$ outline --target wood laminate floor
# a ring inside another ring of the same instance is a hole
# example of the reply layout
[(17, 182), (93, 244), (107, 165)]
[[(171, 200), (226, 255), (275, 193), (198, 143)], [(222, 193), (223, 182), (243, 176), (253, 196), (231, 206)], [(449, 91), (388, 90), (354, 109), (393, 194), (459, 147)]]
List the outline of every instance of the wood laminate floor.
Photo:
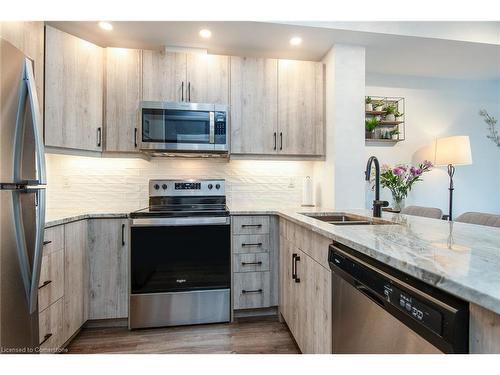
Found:
[(126, 327), (114, 328), (84, 328), (68, 346), (68, 353), (72, 354), (103, 353), (124, 353), (128, 354), (139, 353), (196, 354), (228, 353), (249, 354), (296, 354), (300, 352), (286, 325), (279, 322), (277, 317), (263, 318), (241, 319), (233, 323), (186, 326), (138, 330), (130, 331)]

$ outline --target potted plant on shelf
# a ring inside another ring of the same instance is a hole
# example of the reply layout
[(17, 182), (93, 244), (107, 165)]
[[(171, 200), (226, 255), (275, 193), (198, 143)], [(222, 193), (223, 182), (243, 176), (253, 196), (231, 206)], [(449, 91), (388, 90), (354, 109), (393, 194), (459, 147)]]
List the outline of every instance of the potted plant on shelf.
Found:
[(403, 120), (404, 113), (400, 113), (399, 111), (396, 111), (395, 116), (395, 120), (399, 122), (402, 122)]
[(385, 121), (392, 122), (393, 122), (397, 119), (395, 119), (396, 110), (396, 106), (392, 104), (388, 104), (390, 105), (385, 106), (383, 110), (385, 111)]
[(400, 133), (398, 129), (396, 129), (398, 128), (394, 129), (390, 131), (389, 132), (389, 139), (396, 140), (400, 139), (399, 138), (399, 135)]
[(368, 97), (365, 97), (365, 111), (373, 111), (373, 107), (372, 100), (370, 96), (366, 96)]
[(378, 100), (373, 102), (373, 107), (374, 111), (380, 111), (380, 112), (384, 110), (384, 106), (385, 104), (383, 100)]
[(411, 165), (403, 164), (397, 165), (393, 168), (385, 164), (382, 167), (380, 178), (380, 182), (382, 186), (389, 189), (392, 194), (393, 204), (392, 208), (396, 211), (400, 211), (404, 206), (404, 202), (414, 183), (422, 180), (422, 175), (427, 172), (430, 171), (433, 166), (431, 162), (427, 160), (417, 166), (417, 167)]
[(375, 128), (379, 125), (380, 121), (380, 120), (375, 117), (370, 117), (372, 118), (365, 119), (365, 139), (373, 139), (374, 137), (374, 132)]

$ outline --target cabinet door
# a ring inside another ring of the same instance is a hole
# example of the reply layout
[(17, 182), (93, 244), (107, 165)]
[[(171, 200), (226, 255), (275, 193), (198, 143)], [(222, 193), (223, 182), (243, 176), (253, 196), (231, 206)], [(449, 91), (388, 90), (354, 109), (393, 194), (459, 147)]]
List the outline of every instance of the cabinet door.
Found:
[(89, 285), (89, 319), (123, 318), (128, 316), (128, 238), (128, 219), (91, 219), (89, 223)]
[(142, 100), (147, 101), (171, 101), (178, 102), (186, 100), (187, 85), (186, 78), (186, 53), (179, 53), (160, 51), (143, 50), (143, 83)]
[(312, 156), (324, 154), (324, 126), (323, 103), (323, 64), (318, 62), (283, 60), (279, 60), (278, 71), (278, 109), (279, 153), (289, 155), (303, 155)]
[(87, 220), (76, 221), (65, 225), (65, 258), (64, 287), (64, 323), (65, 341), (71, 337), (84, 323), (87, 319), (86, 297), (88, 290), (88, 276), (87, 272), (88, 268), (87, 247)]
[(281, 235), (280, 240), (280, 286), (279, 301), (280, 312), (287, 324), (294, 337), (297, 338), (297, 327), (298, 319), (297, 300), (297, 286), (294, 279), (292, 278), (293, 272), (293, 257), (294, 251), (293, 244)]
[(142, 54), (141, 50), (117, 48), (106, 48), (106, 104), (105, 151), (114, 152), (133, 152), (138, 151), (137, 144), (137, 131), (139, 123), (139, 107), (141, 99), (141, 85), (142, 75), (141, 66)]
[(273, 154), (277, 152), (277, 99), (278, 95), (277, 88), (278, 73), (277, 68), (277, 59), (237, 57), (232, 56), (230, 61), (231, 67), (230, 89), (231, 95), (231, 153), (248, 154)]
[(300, 286), (298, 307), (299, 315), (299, 338), (297, 341), (303, 353), (308, 354), (327, 354), (332, 353), (332, 307), (331, 270), (325, 268), (314, 260), (301, 251), (301, 255), (297, 267), (297, 273), (300, 279)]
[(194, 53), (187, 54), (187, 80), (188, 84), (187, 91), (187, 101), (195, 103), (204, 103), (229, 104), (229, 57), (225, 56)]

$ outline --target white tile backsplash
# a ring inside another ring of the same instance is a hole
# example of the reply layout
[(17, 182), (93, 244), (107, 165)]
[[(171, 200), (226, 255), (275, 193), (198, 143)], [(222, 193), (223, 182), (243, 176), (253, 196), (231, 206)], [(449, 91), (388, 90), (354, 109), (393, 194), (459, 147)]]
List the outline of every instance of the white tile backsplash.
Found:
[(149, 179), (220, 178), (226, 179), (226, 192), (228, 203), (237, 205), (254, 204), (274, 206), (296, 206), (301, 204), (302, 179), (313, 174), (313, 162), (305, 161), (233, 160), (217, 159), (199, 159), (155, 158), (151, 161), (129, 158), (97, 158), (51, 154), (46, 156), (48, 176), (47, 204), (51, 211), (67, 210), (90, 212), (125, 212), (132, 211), (148, 206), (148, 183)]

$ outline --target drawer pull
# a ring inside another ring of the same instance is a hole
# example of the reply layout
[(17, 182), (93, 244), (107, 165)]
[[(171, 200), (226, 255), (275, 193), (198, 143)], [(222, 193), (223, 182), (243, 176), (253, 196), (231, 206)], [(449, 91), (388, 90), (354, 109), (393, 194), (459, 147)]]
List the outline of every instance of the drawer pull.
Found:
[(43, 339), (40, 343), (39, 346), (43, 345), (47, 340), (51, 338), (53, 334), (51, 333), (49, 333), (45, 335)]
[(40, 289), (50, 284), (51, 282), (52, 284), (52, 280), (46, 280), (48, 281), (44, 281), (44, 283), (40, 286), (37, 288)]
[(262, 246), (262, 243), (261, 242), (257, 243), (242, 243), (242, 247), (249, 246), (260, 246), (258, 247)]
[(262, 261), (257, 261), (259, 262), (244, 262), (240, 263), (243, 265), (241, 266), (252, 265), (262, 265)]
[(242, 294), (255, 293), (262, 293), (263, 291), (263, 289), (257, 289), (255, 290), (242, 290)]
[(262, 227), (262, 224), (242, 224), (241, 227), (243, 228), (250, 227), (254, 227), (258, 228)]
[(43, 246), (47, 245), (53, 242), (50, 240), (47, 241), (44, 241), (43, 244)]

